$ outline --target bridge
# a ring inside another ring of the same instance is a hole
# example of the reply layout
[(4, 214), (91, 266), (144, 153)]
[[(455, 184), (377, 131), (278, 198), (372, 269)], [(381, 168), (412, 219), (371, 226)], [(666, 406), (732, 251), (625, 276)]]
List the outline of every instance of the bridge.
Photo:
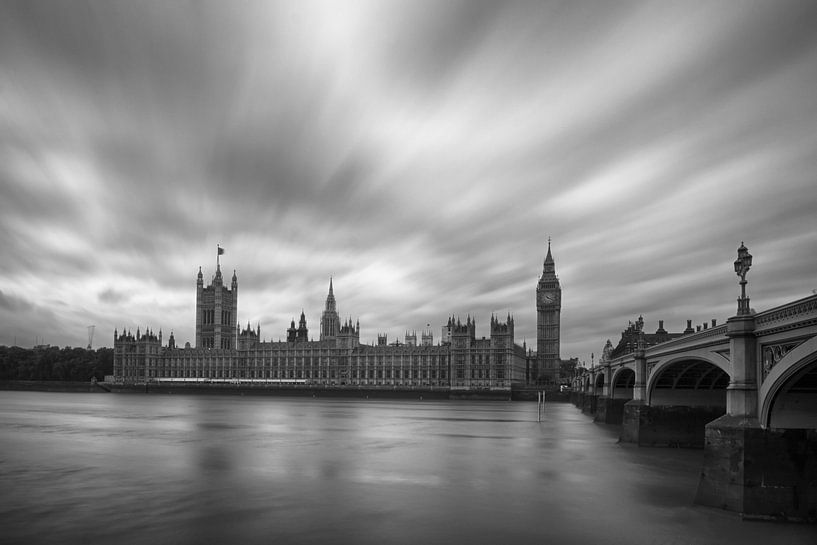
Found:
[(607, 348), (598, 364), (578, 372), (573, 383), (573, 402), (598, 422), (621, 425), (620, 441), (645, 446), (704, 447), (704, 461), (696, 497), (698, 504), (719, 507), (753, 516), (809, 520), (817, 520), (817, 294), (757, 313), (749, 309), (745, 277), (752, 259), (743, 244), (734, 268), (742, 280), (737, 314), (721, 325), (704, 326), (663, 342), (648, 347), (643, 330), (636, 326), (635, 341), (626, 353), (614, 357)]

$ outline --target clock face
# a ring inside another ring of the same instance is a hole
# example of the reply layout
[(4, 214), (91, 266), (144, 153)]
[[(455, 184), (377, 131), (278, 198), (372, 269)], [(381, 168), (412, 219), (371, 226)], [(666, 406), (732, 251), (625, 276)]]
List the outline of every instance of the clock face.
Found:
[(541, 300), (543, 303), (550, 304), (554, 303), (556, 299), (555, 293), (551, 292), (543, 292), (541, 296)]

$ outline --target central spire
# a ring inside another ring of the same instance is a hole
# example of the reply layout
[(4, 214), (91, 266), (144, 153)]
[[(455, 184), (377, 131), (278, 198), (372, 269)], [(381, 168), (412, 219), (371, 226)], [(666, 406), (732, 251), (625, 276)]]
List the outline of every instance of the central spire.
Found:
[(333, 290), (333, 278), (330, 277), (329, 291), (326, 300), (325, 309), (322, 314), (321, 318), (320, 337), (321, 340), (335, 338), (338, 334), (340, 330), (340, 321), (336, 306), (336, 302)]
[(331, 312), (336, 312), (336, 303), (333, 291), (333, 280), (330, 276), (330, 281), (329, 290), (326, 301), (325, 310)]
[(555, 274), (555, 263), (551, 251), (551, 239), (552, 238), (548, 237), (548, 244), (547, 253), (544, 261), (543, 268), (543, 274), (546, 273), (550, 274), (551, 273)]

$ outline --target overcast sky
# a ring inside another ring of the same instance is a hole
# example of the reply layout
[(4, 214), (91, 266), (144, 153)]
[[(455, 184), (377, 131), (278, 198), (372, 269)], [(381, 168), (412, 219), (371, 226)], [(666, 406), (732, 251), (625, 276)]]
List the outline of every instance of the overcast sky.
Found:
[(561, 356), (587, 360), (641, 314), (651, 332), (662, 318), (670, 331), (734, 315), (739, 288), (732, 264), (742, 240), (755, 257), (747, 290), (757, 311), (813, 294), (817, 279), (817, 2), (439, 2), (355, 2), (0, 1), (0, 344), (85, 346), (88, 325), (96, 325), (94, 346), (112, 346), (114, 328), (173, 330), (179, 343), (194, 342), (196, 274), (200, 265), (207, 281), (214, 275), (217, 243), (226, 249), (221, 268), (239, 278), (239, 322), (260, 323), (263, 338), (278, 340), (303, 308), (315, 339), (331, 275), (341, 318), (359, 319), (363, 343), (388, 332), (390, 341), (431, 324), (436, 339), (449, 315), (477, 317), (477, 336), (488, 336), (491, 313), (515, 315), (516, 341), (535, 347), (535, 288), (550, 237), (563, 292)]

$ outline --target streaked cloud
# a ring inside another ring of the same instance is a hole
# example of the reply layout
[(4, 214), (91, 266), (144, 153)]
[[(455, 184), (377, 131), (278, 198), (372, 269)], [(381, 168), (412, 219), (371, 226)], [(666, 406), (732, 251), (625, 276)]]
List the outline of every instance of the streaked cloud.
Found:
[(817, 6), (812, 2), (561, 3), (557, 2), (355, 2), (341, 7), (329, 2), (47, 2), (38, 0), (0, 3), (0, 322), (0, 343), (30, 343), (35, 336), (53, 344), (84, 345), (88, 324), (96, 324), (98, 343), (107, 344), (114, 327), (174, 330), (179, 341), (193, 340), (196, 271), (212, 276), (216, 243), (228, 249), (222, 266), (240, 277), (239, 321), (262, 325), (262, 336), (277, 339), (303, 308), (315, 335), (331, 275), (342, 317), (360, 318), (365, 343), (385, 331), (393, 338), (431, 323), (435, 333), (450, 314), (477, 316), (479, 335), (486, 335), (491, 312), (515, 314), (517, 342), (535, 340), (534, 290), (550, 235), (563, 288), (562, 355), (587, 359), (641, 313), (653, 328), (660, 318), (672, 330), (731, 315), (738, 288), (730, 265), (742, 240), (756, 257), (748, 289), (758, 309), (810, 294), (814, 286), (817, 123)]

